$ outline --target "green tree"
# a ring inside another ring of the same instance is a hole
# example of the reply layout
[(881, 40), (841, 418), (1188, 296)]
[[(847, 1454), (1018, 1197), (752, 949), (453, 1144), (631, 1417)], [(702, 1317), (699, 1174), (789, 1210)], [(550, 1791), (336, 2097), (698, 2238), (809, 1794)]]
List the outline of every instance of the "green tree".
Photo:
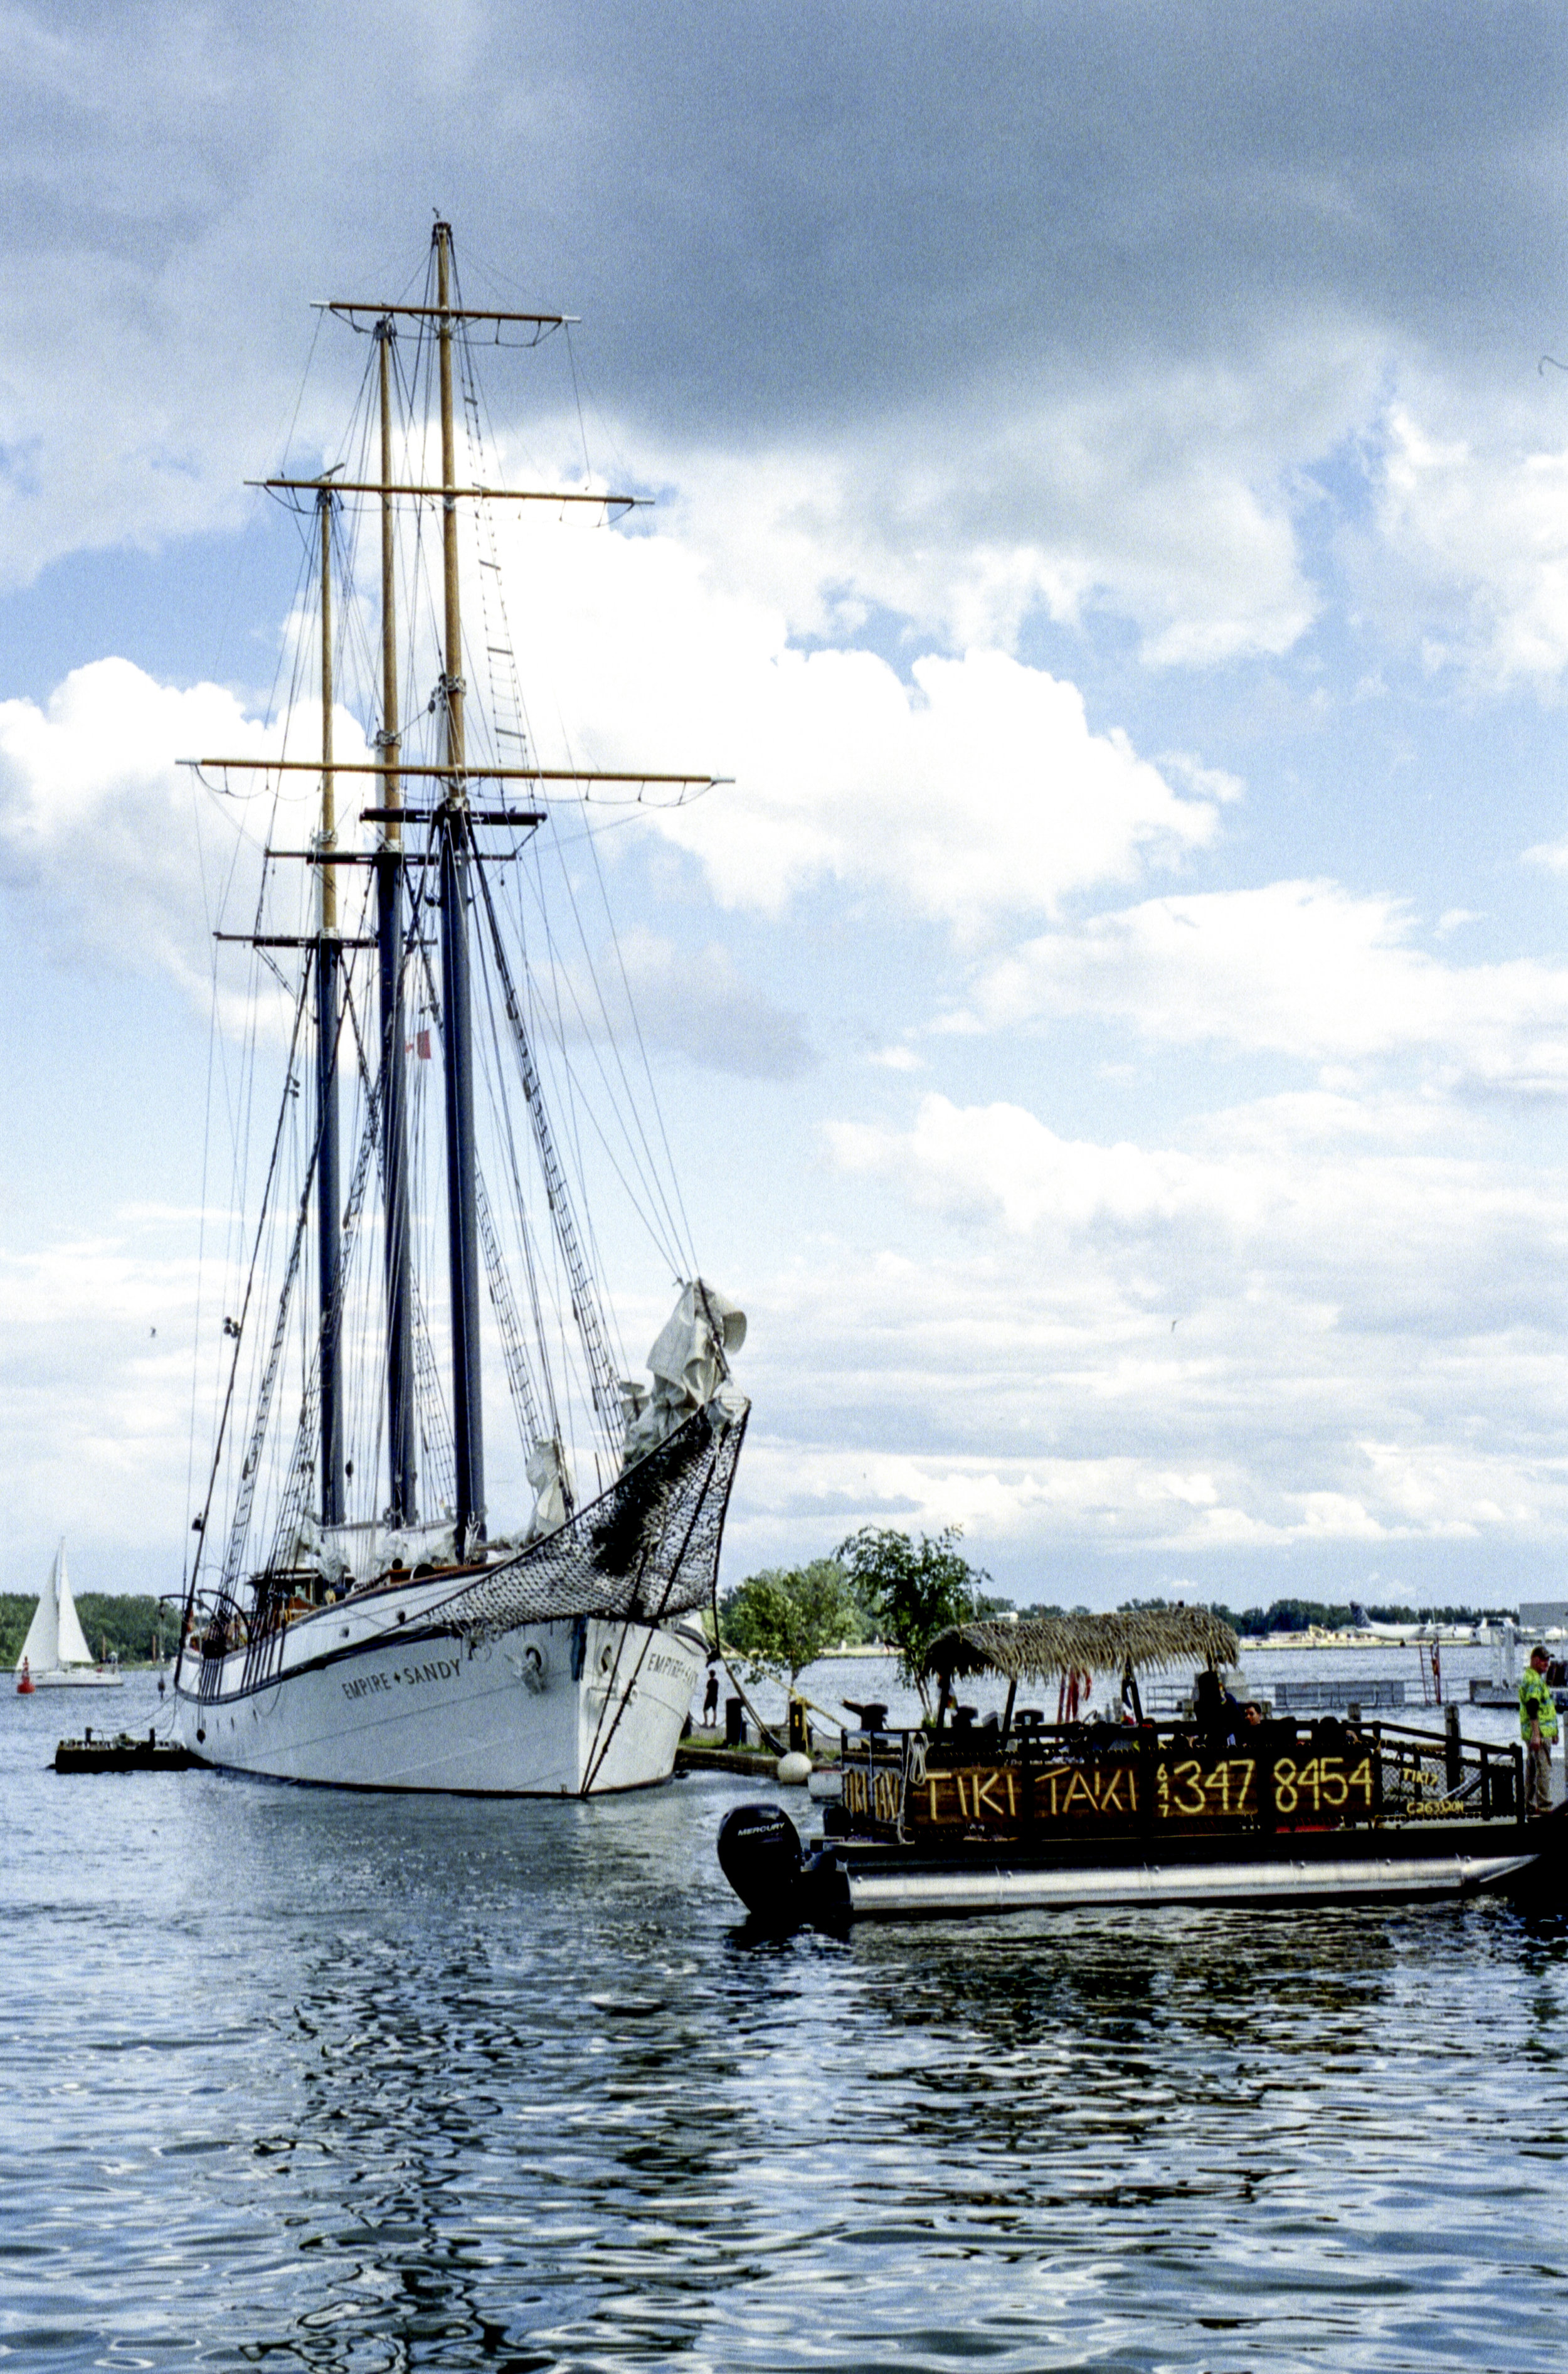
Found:
[(923, 1707), (930, 1710), (929, 1683), (923, 1669), (930, 1644), (942, 1631), (987, 1613), (1000, 1613), (1008, 1603), (985, 1598), (980, 1587), (990, 1579), (984, 1569), (972, 1569), (955, 1548), (963, 1528), (950, 1525), (933, 1537), (920, 1535), (918, 1542), (897, 1528), (862, 1528), (839, 1545), (837, 1555), (846, 1567), (857, 1595), (875, 1608), (881, 1637), (897, 1651), (901, 1677), (919, 1691)]
[(749, 1578), (720, 1602), (720, 1640), (746, 1661), (750, 1678), (784, 1678), (792, 1694), (800, 1673), (831, 1649), (863, 1637), (860, 1613), (844, 1568), (836, 1558), (820, 1558), (799, 1569), (766, 1569)]

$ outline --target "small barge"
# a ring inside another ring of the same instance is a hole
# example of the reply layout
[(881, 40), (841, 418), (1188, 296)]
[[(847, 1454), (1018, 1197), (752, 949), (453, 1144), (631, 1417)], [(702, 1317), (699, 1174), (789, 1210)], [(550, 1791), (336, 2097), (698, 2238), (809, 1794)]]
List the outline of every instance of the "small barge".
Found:
[[(1238, 1652), (1230, 1628), (1202, 1611), (1178, 1610), (1094, 1618), (968, 1624), (939, 1636), (927, 1656), (926, 1679), (939, 1685), (935, 1727), (862, 1729), (844, 1736), (842, 1797), (808, 1847), (780, 1806), (737, 1806), (720, 1828), (718, 1854), (726, 1876), (752, 1916), (768, 1927), (839, 1926), (858, 1920), (1157, 1904), (1291, 1904), (1454, 1897), (1499, 1888), (1568, 1898), (1568, 1806), (1527, 1820), (1520, 1747), (1462, 1739), (1456, 1707), (1436, 1734), (1382, 1721), (1271, 1717), (1228, 1696), (1220, 1676)], [(1018, 1688), (1097, 1672), (1121, 1675), (1123, 1722), (1046, 1722), (1042, 1710), (1017, 1708)], [(1190, 1718), (1143, 1720), (1137, 1673), (1200, 1658)], [(1007, 1678), (1006, 1710), (983, 1724), (953, 1704), (954, 1679), (987, 1671)]]
[(151, 1728), (144, 1737), (122, 1732), (114, 1736), (96, 1735), (89, 1727), (81, 1739), (62, 1739), (57, 1745), (53, 1769), (59, 1774), (187, 1769), (202, 1761), (181, 1744), (167, 1739), (159, 1740)]

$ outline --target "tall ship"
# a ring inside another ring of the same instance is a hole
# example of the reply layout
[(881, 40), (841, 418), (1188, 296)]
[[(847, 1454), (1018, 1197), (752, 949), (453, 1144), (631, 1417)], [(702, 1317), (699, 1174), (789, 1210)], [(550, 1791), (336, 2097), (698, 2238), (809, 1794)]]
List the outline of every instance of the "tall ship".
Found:
[[(597, 947), (583, 909), (602, 889), (594, 803), (685, 800), (717, 780), (702, 773), (591, 768), (534, 740), (508, 620), (501, 554), (523, 505), (613, 523), (639, 500), (596, 488), (503, 485), (474, 356), (481, 347), (532, 351), (572, 318), (464, 303), (448, 224), (436, 223), (424, 286), (394, 302), (330, 301), (322, 317), (369, 339), (360, 402), (332, 467), (261, 482), (300, 516), (302, 561), (284, 748), (201, 756), (188, 763), (244, 817), (233, 867), (245, 928), (220, 930), (215, 995), (240, 1016), (249, 1063), (223, 1110), (238, 1158), (231, 1290), (221, 1322), (212, 1447), (194, 1510), (173, 1692), (175, 1737), (205, 1763), (299, 1782), (390, 1790), (586, 1796), (667, 1779), (708, 1646), (703, 1628), (749, 1407), (731, 1372), (746, 1322), (699, 1274), (608, 907)], [(593, 1149), (647, 1236), (674, 1307), (637, 1379), (619, 1350), (589, 1196)], [(278, 1097), (270, 1131), (252, 1127), (271, 1062)], [(319, 709), (320, 746), (299, 752), (298, 718)], [(363, 544), (376, 565), (369, 590), (355, 576)], [(223, 962), (250, 966), (237, 990)]]

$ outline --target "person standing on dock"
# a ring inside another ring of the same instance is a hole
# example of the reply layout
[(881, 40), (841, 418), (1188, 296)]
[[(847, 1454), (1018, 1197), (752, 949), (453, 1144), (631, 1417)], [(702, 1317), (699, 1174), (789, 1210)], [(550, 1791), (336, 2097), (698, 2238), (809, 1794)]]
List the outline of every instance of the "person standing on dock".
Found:
[(1525, 1812), (1527, 1816), (1550, 1812), (1552, 1800), (1550, 1763), (1552, 1745), (1557, 1739), (1558, 1721), (1555, 1700), (1547, 1678), (1550, 1660), (1543, 1645), (1534, 1647), (1518, 1689), (1521, 1736), (1526, 1744), (1526, 1774)]

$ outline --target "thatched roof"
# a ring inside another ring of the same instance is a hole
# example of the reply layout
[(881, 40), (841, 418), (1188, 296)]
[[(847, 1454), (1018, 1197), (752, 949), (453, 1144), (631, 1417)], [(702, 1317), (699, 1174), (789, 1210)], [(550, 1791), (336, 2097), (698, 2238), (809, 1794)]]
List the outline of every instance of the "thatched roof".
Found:
[(1119, 1673), (1129, 1659), (1135, 1667), (1156, 1668), (1188, 1663), (1231, 1664), (1238, 1661), (1238, 1642), (1230, 1627), (1200, 1608), (1179, 1608), (1099, 1616), (1022, 1618), (1016, 1622), (976, 1621), (942, 1632), (930, 1645), (924, 1663), (927, 1674), (968, 1675), (993, 1669), (1017, 1681), (1046, 1681), (1071, 1670)]

